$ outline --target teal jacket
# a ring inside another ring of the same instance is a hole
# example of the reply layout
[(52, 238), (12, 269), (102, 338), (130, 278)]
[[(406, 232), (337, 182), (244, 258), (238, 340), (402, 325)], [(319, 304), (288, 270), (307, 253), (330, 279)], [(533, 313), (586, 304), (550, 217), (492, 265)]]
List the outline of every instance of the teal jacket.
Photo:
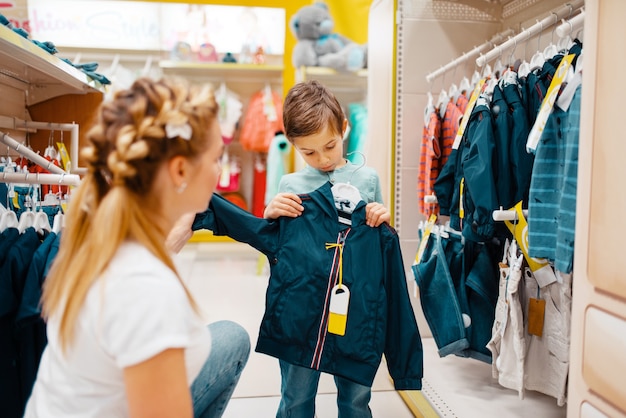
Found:
[[(374, 229), (365, 224), (365, 201), (360, 201), (351, 216), (351, 226), (339, 223), (329, 182), (313, 192), (300, 195), (305, 209), (302, 215), (296, 218), (283, 217), (276, 220), (260, 219), (216, 195), (212, 198), (208, 210), (196, 216), (193, 229), (210, 229), (217, 235), (227, 235), (238, 241), (247, 243), (267, 256), (271, 272), (256, 350), (288, 362), (346, 378), (366, 386), (371, 386), (384, 352), (388, 369), (397, 390), (420, 390), (423, 373), (423, 355), (421, 339), (409, 297), (399, 241), (396, 231), (386, 223)], [(330, 293), (340, 276), (350, 295), (345, 334), (341, 336), (327, 332)], [(339, 248), (336, 244), (342, 244), (343, 254)]]

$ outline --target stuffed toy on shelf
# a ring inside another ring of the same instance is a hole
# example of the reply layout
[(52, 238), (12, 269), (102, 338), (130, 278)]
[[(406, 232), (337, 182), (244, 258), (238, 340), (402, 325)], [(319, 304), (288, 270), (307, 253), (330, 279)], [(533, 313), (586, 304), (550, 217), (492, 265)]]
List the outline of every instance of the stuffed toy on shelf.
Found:
[(298, 40), (292, 52), (292, 63), (297, 68), (304, 66), (313, 66), (328, 67), (340, 71), (357, 71), (367, 67), (367, 45), (358, 44), (344, 36), (333, 32), (334, 24), (327, 5), (319, 1), (311, 5), (303, 6), (291, 17), (289, 26)]

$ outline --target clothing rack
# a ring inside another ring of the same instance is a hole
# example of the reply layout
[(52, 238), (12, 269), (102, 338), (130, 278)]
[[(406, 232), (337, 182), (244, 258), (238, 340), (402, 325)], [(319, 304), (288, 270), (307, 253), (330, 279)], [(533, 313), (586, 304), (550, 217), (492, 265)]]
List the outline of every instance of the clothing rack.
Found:
[[(42, 129), (47, 130), (70, 131), (70, 160), (73, 164), (77, 164), (78, 160), (79, 142), (79, 125), (75, 123), (57, 123), (49, 122), (27, 121), (12, 117), (4, 116), (0, 116), (0, 128), (16, 130)], [(55, 170), (46, 166), (49, 162), (34, 152), (34, 159), (27, 155), (22, 154), (30, 160), (54, 173), (61, 174), (69, 174), (58, 167), (54, 166)], [(85, 172), (84, 168), (70, 168), (70, 172), (76, 173)], [(23, 145), (9, 137), (20, 147)], [(6, 144), (19, 152), (17, 147)], [(6, 134), (1, 132), (3, 139)]]
[(0, 178), (0, 182), (11, 183), (42, 184), (49, 184), (72, 185), (77, 186), (80, 182), (80, 177), (75, 174), (70, 174), (25, 146), (11, 137), (7, 133), (0, 132), (0, 141), (20, 154), (29, 160), (51, 172), (51, 174), (45, 173), (17, 173), (3, 172)]
[(583, 8), (580, 13), (568, 20), (567, 21), (563, 20), (561, 24), (556, 28), (555, 33), (561, 38), (572, 35), (572, 34), (580, 29), (584, 26), (584, 21), (585, 13)]
[(499, 42), (515, 33), (512, 29), (508, 29), (496, 35), (491, 39), (458, 57), (442, 67), (432, 72), (426, 76), (426, 80), (430, 83), (436, 78), (454, 68), (462, 64), (468, 60), (480, 54), (485, 50), (493, 46)]
[[(519, 220), (517, 214), (517, 210), (505, 210), (502, 209), (493, 211), (492, 216), (495, 221), (514, 221)], [(528, 218), (528, 210), (522, 210), (524, 217)]]
[[(547, 28), (555, 24), (562, 19), (569, 19), (574, 11), (579, 9), (584, 6), (584, 0), (574, 0), (559, 9), (540, 21), (539, 21), (527, 29), (523, 29), (520, 33), (509, 39), (503, 43), (495, 47), (484, 55), (480, 55), (476, 60), (476, 64), (480, 67), (482, 67), (489, 62), (502, 55), (503, 51), (513, 48), (527, 40), (529, 38), (541, 34)], [(569, 31), (569, 23), (566, 31)]]
[(17, 173), (3, 172), (0, 176), (0, 182), (7, 183), (38, 184), (54, 184), (72, 186), (78, 186), (80, 182), (80, 177), (75, 174), (59, 174), (37, 173)]

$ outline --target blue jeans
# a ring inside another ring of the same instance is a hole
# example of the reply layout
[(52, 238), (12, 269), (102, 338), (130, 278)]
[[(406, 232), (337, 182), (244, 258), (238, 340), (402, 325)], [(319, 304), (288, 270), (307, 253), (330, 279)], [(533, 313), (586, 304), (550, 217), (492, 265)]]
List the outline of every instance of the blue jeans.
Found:
[[(284, 361), (280, 360), (281, 376), (281, 399), (276, 418), (313, 418), (315, 414), (315, 399), (321, 372), (311, 369), (294, 365)], [(371, 418), (372, 414), (368, 405), (371, 397), (371, 388), (341, 377), (334, 376), (337, 392), (338, 418)]]
[(250, 342), (248, 333), (238, 324), (228, 321), (220, 321), (207, 325), (211, 335), (211, 351), (203, 367), (191, 386), (194, 412), (194, 416), (198, 418), (221, 417), (229, 401), (250, 354)]

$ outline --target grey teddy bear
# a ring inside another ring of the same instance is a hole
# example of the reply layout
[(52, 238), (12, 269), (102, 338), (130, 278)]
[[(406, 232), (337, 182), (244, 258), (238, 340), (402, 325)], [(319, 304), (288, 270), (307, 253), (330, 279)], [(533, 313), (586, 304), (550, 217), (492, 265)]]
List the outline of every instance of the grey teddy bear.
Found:
[(292, 63), (297, 68), (304, 66), (314, 66), (329, 67), (339, 71), (356, 71), (367, 67), (367, 46), (358, 44), (343, 35), (333, 33), (334, 24), (326, 4), (320, 2), (300, 8), (291, 18), (289, 25), (292, 31), (298, 40), (292, 52)]

